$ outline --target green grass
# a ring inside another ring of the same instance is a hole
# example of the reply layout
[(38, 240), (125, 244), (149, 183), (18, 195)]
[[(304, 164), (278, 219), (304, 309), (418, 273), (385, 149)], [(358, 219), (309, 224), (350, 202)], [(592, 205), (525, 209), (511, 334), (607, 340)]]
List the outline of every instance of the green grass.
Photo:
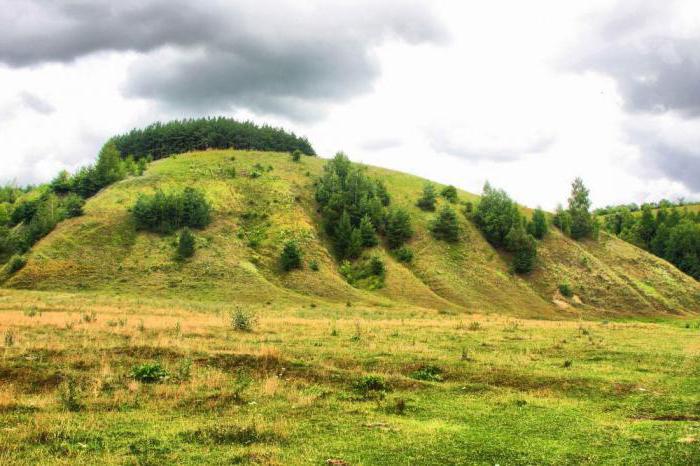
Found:
[[(0, 290), (0, 333), (13, 329), (15, 344), (0, 351), (0, 461), (4, 464), (201, 464), (205, 463), (324, 464), (330, 458), (358, 464), (693, 464), (700, 461), (700, 363), (698, 359), (700, 320), (660, 320), (656, 322), (542, 321), (491, 315), (447, 315), (438, 311), (338, 305), (250, 306), (258, 319), (251, 332), (238, 332), (229, 325), (231, 305), (79, 294), (33, 292)], [(168, 375), (149, 383), (138, 382), (134, 368), (156, 363)], [(70, 411), (60, 397), (65, 380), (73, 380), (78, 388), (78, 411)], [(95, 319), (85, 323), (79, 316), (94, 311)], [(32, 318), (23, 311), (32, 306), (40, 312)], [(184, 361), (190, 364), (185, 376), (179, 376)], [(440, 377), (417, 376), (438, 371)]]

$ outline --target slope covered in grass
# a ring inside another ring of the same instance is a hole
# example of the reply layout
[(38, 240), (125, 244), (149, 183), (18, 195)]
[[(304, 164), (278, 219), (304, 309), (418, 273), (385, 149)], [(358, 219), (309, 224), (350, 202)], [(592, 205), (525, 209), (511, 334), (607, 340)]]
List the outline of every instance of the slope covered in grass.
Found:
[[(414, 207), (425, 182), (422, 178), (368, 166), (368, 174), (383, 179), (392, 197), (392, 204), (409, 209), (416, 233), (410, 243), (416, 259), (408, 266), (393, 259), (381, 245), (372, 252), (383, 256), (387, 268), (386, 287), (371, 292), (351, 287), (341, 275), (321, 226), (312, 184), (326, 163), (323, 159), (305, 157), (295, 164), (287, 154), (225, 150), (188, 153), (153, 162), (143, 176), (128, 178), (107, 188), (87, 202), (84, 216), (65, 221), (34, 247), (26, 266), (5, 282), (4, 286), (45, 290), (91, 290), (110, 293), (178, 297), (195, 300), (264, 303), (341, 303), (432, 308), (447, 312), (497, 312), (527, 316), (583, 315), (607, 313), (651, 314), (667, 312), (680, 313), (700, 310), (700, 288), (697, 282), (677, 271), (673, 266), (611, 236), (604, 235), (599, 242), (575, 242), (554, 231), (540, 244), (538, 265), (532, 274), (522, 277), (509, 273), (509, 258), (492, 248), (468, 219), (460, 214), (461, 241), (451, 244), (433, 239), (427, 227), (434, 215)], [(202, 189), (214, 206), (213, 221), (205, 230), (197, 231), (197, 252), (191, 260), (181, 263), (174, 258), (176, 236), (137, 232), (129, 211), (140, 193), (151, 193), (158, 188), (167, 191), (192, 186)], [(283, 274), (277, 261), (285, 240), (296, 239), (304, 253), (304, 269)], [(569, 299), (557, 295), (558, 286), (563, 282), (569, 283), (577, 296)], [(461, 200), (477, 200), (475, 195), (459, 192)], [(318, 262), (318, 272), (307, 266), (310, 260)]]

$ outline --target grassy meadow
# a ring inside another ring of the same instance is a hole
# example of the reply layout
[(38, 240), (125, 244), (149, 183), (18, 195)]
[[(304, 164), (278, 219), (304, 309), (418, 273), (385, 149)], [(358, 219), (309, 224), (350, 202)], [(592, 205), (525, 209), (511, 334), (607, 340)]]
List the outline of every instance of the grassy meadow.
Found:
[(700, 455), (700, 320), (535, 320), (495, 314), (457, 312), (409, 306), (390, 307), (353, 302), (333, 305), (318, 301), (279, 299), (243, 306), (211, 302), (111, 296), (97, 294), (0, 290), (0, 464), (338, 464), (699, 464)]

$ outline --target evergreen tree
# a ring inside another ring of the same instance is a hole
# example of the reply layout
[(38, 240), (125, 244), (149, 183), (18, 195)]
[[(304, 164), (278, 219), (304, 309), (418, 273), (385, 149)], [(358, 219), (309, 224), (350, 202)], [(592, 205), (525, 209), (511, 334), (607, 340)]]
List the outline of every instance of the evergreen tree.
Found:
[(362, 245), (366, 247), (371, 247), (376, 246), (379, 242), (377, 236), (376, 231), (372, 222), (369, 215), (367, 214), (362, 217), (359, 228), (361, 233), (362, 241)]
[(569, 203), (568, 212), (571, 218), (571, 237), (576, 240), (588, 237), (592, 237), (594, 228), (593, 221), (589, 210), (591, 203), (589, 196), (589, 191), (585, 186), (581, 178), (576, 178), (572, 184), (572, 190), (569, 199)]
[(528, 232), (537, 239), (543, 239), (546, 235), (548, 231), (548, 226), (546, 217), (544, 211), (538, 207), (533, 213), (531, 221), (528, 224)]
[(646, 203), (642, 208), (642, 213), (637, 231), (641, 246), (646, 249), (648, 249), (655, 233), (656, 227), (656, 221), (652, 213), (651, 207)]
[(484, 187), (481, 199), (476, 209), (474, 217), (475, 222), (489, 242), (496, 247), (501, 247), (505, 245), (505, 239), (513, 226), (520, 223), (520, 216), (517, 206), (504, 191), (495, 189), (487, 182)]
[(346, 257), (350, 259), (355, 259), (359, 257), (362, 252), (363, 244), (362, 234), (359, 228), (353, 228), (350, 237), (349, 243), (346, 252)]
[(528, 273), (534, 268), (537, 252), (536, 245), (536, 241), (534, 237), (526, 232), (524, 228), (520, 222), (512, 227), (506, 238), (507, 248), (513, 255), (513, 260), (512, 264), (513, 270), (517, 273)]
[(348, 212), (344, 210), (336, 227), (334, 235), (336, 255), (339, 259), (343, 259), (349, 257), (348, 253), (350, 246), (353, 229)]
[(96, 183), (100, 189), (122, 179), (126, 176), (126, 169), (119, 152), (113, 141), (110, 141), (102, 147), (95, 165), (95, 171)]
[(450, 185), (442, 189), (440, 195), (451, 203), (456, 203), (459, 201), (457, 189), (454, 186)]
[(300, 249), (295, 241), (287, 241), (284, 246), (281, 255), (280, 260), (281, 268), (285, 271), (289, 271), (293, 269), (298, 269), (302, 268), (302, 255)]
[(184, 228), (180, 233), (178, 239), (177, 251), (177, 255), (178, 259), (183, 260), (189, 258), (193, 256), (195, 251), (195, 238), (191, 231), (187, 228)]
[(300, 150), (297, 149), (292, 152), (291, 153), (291, 158), (293, 162), (299, 162), (302, 154)]
[(422, 196), (417, 202), (417, 206), (421, 209), (427, 211), (434, 211), (435, 209), (436, 198), (434, 185), (431, 183), (427, 183), (424, 187)]
[(683, 219), (679, 224), (672, 228), (666, 246), (666, 258), (684, 272), (700, 281), (700, 226), (689, 219)]
[(70, 193), (63, 199), (62, 203), (64, 207), (68, 218), (77, 217), (83, 215), (83, 207), (85, 203), (84, 199), (78, 195), (74, 193)]
[(413, 232), (410, 219), (408, 212), (401, 208), (397, 208), (390, 211), (387, 217), (386, 234), (387, 241), (389, 248), (394, 249), (400, 248), (401, 246), (413, 236)]
[(442, 207), (430, 227), (430, 229), (435, 238), (451, 242), (458, 242), (460, 231), (460, 227), (458, 222), (457, 215), (451, 207), (446, 205)]

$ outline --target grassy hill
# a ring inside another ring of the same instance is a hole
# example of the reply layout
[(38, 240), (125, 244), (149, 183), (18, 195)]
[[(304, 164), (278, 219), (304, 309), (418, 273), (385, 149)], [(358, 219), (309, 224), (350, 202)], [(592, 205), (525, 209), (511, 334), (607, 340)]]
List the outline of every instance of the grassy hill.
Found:
[[(319, 222), (312, 184), (326, 161), (305, 156), (300, 163), (293, 163), (288, 154), (225, 150), (187, 153), (155, 161), (143, 176), (129, 178), (106, 188), (87, 202), (84, 216), (64, 221), (33, 248), (26, 266), (3, 284), (7, 287), (41, 290), (88, 291), (117, 295), (131, 294), (177, 298), (196, 301), (231, 301), (254, 304), (305, 304), (346, 303), (388, 308), (403, 307), (436, 309), (446, 313), (464, 312), (499, 313), (521, 316), (542, 317), (623, 314), (633, 315), (680, 314), (700, 311), (700, 285), (664, 261), (609, 235), (603, 235), (600, 241), (575, 242), (554, 230), (539, 246), (539, 263), (532, 275), (521, 277), (509, 273), (508, 258), (490, 246), (467, 218), (460, 216), (463, 231), (461, 240), (454, 245), (434, 240), (426, 228), (434, 214), (423, 212), (414, 206), (425, 182), (422, 178), (369, 166), (368, 173), (384, 180), (395, 204), (407, 207), (413, 218), (416, 234), (410, 243), (416, 259), (408, 266), (394, 260), (382, 247), (375, 248), (387, 265), (386, 287), (372, 292), (351, 287), (340, 275)], [(197, 234), (198, 250), (193, 260), (181, 264), (173, 258), (175, 236), (137, 232), (129, 212), (139, 193), (152, 193), (157, 187), (166, 190), (194, 186), (203, 190), (214, 205), (213, 224)], [(305, 261), (315, 260), (320, 266), (282, 274), (277, 263), (280, 251), (286, 239), (296, 239), (302, 247)], [(559, 284), (566, 282), (573, 287), (576, 297), (568, 300), (557, 293)], [(261, 177), (250, 177), (256, 163), (265, 168)], [(460, 192), (462, 200), (476, 200), (476, 195)], [(231, 168), (235, 168), (237, 176), (231, 177)]]

